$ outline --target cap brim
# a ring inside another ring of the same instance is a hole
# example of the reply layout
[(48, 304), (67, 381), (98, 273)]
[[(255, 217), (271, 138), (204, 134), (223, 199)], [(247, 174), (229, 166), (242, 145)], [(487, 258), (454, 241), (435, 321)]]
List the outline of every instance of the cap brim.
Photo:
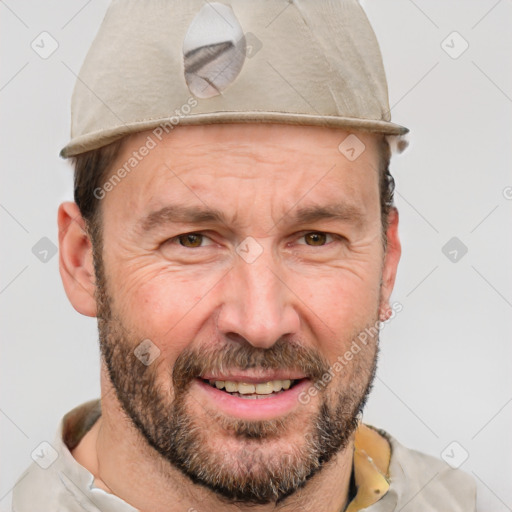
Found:
[(251, 112), (218, 112), (181, 116), (176, 124), (170, 121), (176, 117), (147, 120), (114, 127), (110, 129), (106, 129), (75, 138), (61, 150), (60, 156), (64, 158), (72, 157), (107, 145), (128, 135), (161, 127), (168, 133), (175, 127), (191, 125), (221, 124), (236, 123), (269, 123), (293, 125), (306, 125), (344, 128), (356, 131), (364, 131), (389, 135), (403, 135), (409, 132), (408, 128), (391, 122), (380, 120), (373, 120), (347, 117), (271, 112), (255, 111)]

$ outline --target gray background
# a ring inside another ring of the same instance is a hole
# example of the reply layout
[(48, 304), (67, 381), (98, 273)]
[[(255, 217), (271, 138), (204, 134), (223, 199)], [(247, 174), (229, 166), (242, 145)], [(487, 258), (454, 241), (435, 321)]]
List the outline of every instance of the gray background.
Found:
[[(380, 41), (389, 82), (393, 119), (411, 128), (410, 149), (393, 160), (392, 168), (397, 184), (396, 202), (400, 211), (403, 254), (393, 299), (403, 304), (403, 311), (383, 330), (380, 369), (364, 420), (387, 430), (404, 444), (437, 456), (446, 453), (456, 462), (469, 455), (461, 467), (477, 479), (481, 509), (498, 512), (512, 510), (512, 384), (510, 335), (512, 326), (512, 197), (511, 152), (512, 74), (510, 64), (512, 4), (510, 0), (449, 1), (441, 0), (367, 0), (363, 3)], [(31, 461), (31, 452), (44, 440), (51, 442), (61, 416), (76, 405), (99, 395), (99, 368), (95, 320), (77, 315), (66, 299), (58, 272), (58, 257), (50, 251), (57, 242), (56, 213), (59, 202), (72, 198), (72, 169), (56, 155), (68, 138), (70, 98), (75, 76), (108, 5), (105, 0), (36, 2), (7, 0), (0, 3), (2, 69), (0, 78), (2, 174), (0, 205), (2, 250), (0, 266), (0, 301), (2, 324), (0, 419), (1, 438), (0, 511), (9, 511), (13, 484)], [(49, 32), (59, 45), (54, 54), (43, 60), (30, 45), (43, 31)], [(452, 245), (442, 249), (453, 236)]]

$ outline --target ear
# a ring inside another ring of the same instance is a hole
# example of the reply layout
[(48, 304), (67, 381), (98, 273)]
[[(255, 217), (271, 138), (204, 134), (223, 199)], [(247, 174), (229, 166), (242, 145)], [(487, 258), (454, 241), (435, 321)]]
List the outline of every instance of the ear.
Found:
[(396, 278), (397, 269), (401, 254), (401, 246), (398, 232), (399, 216), (397, 208), (393, 207), (388, 215), (387, 242), (386, 252), (384, 258), (382, 279), (381, 292), (380, 315), (380, 320), (385, 321), (390, 317), (392, 313), (389, 302)]
[(92, 247), (89, 237), (86, 232), (85, 223), (76, 204), (72, 202), (65, 202), (60, 205), (58, 212), (59, 244), (59, 270), (66, 294), (74, 308), (81, 314), (92, 317), (96, 317), (96, 302), (94, 297), (95, 287), (95, 278), (92, 253)]

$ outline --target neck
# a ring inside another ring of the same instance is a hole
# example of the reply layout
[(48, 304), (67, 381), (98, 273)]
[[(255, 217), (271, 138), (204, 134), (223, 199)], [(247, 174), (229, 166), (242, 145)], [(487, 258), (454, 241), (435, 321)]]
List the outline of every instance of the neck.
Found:
[(74, 458), (95, 476), (95, 485), (117, 496), (142, 512), (169, 512), (181, 510), (219, 512), (241, 512), (298, 511), (305, 512), (323, 510), (341, 511), (345, 509), (348, 497), (353, 455), (353, 440), (300, 489), (279, 504), (256, 505), (239, 503), (231, 504), (208, 489), (194, 483), (186, 476), (167, 462), (147, 443), (122, 410), (112, 389), (104, 390), (102, 394), (102, 416), (85, 436), (73, 452)]

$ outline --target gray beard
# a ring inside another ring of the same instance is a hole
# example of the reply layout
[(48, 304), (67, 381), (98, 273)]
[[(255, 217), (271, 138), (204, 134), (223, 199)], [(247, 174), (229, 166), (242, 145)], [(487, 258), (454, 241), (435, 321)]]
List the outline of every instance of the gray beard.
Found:
[[(318, 393), (320, 403), (318, 411), (307, 423), (303, 422), (302, 443), (284, 454), (274, 450), (259, 450), (271, 443), (286, 438), (287, 431), (297, 433), (293, 415), (275, 420), (263, 421), (234, 420), (221, 415), (212, 418), (210, 410), (208, 419), (229, 432), (239, 443), (240, 448), (234, 452), (210, 449), (211, 431), (205, 421), (199, 422), (187, 409), (187, 398), (191, 382), (205, 371), (218, 369), (221, 362), (225, 368), (244, 370), (257, 367), (268, 369), (300, 369), (314, 383), (329, 371), (329, 363), (316, 352), (292, 340), (279, 339), (270, 349), (256, 348), (246, 342), (231, 344), (207, 351), (187, 349), (179, 355), (172, 369), (165, 368), (166, 361), (159, 357), (150, 367), (143, 364), (134, 356), (134, 349), (142, 339), (127, 331), (112, 311), (101, 264), (96, 263), (98, 320), (101, 353), (118, 400), (127, 416), (149, 445), (171, 466), (178, 469), (193, 482), (210, 490), (227, 503), (256, 504), (279, 503), (302, 487), (337, 454), (346, 448), (358, 424), (358, 418), (364, 407), (371, 389), (375, 374), (378, 354), (378, 340), (365, 346), (342, 371), (349, 374), (344, 385), (333, 388), (339, 380), (335, 378)], [(159, 381), (168, 385), (168, 393), (163, 392)]]

